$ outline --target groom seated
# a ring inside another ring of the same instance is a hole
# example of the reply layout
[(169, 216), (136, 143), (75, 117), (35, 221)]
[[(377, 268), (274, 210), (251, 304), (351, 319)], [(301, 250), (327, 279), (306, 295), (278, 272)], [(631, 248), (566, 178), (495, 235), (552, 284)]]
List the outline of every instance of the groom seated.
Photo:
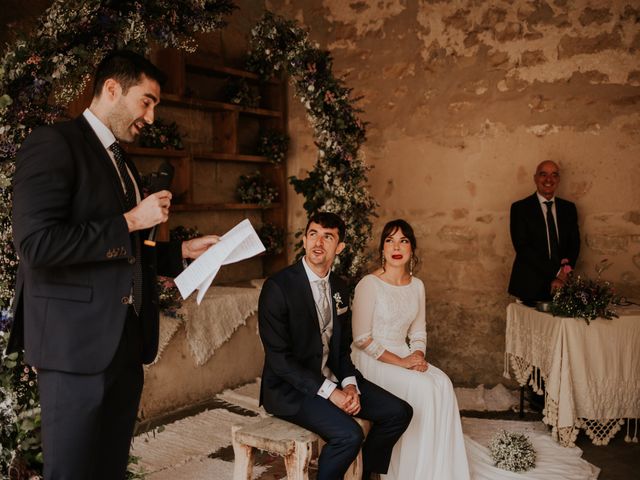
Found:
[[(261, 384), (260, 402), (269, 413), (314, 432), (327, 441), (318, 460), (318, 480), (334, 480), (342, 478), (362, 446), (365, 480), (373, 473), (387, 473), (392, 449), (409, 424), (413, 413), (409, 404), (363, 378), (353, 365), (350, 354), (351, 334), (349, 303), (350, 296), (345, 281), (330, 272), (334, 259), (344, 248), (345, 223), (334, 213), (321, 212), (310, 216), (303, 239), (305, 254), (301, 260), (270, 277), (264, 284), (259, 301), (259, 331), (266, 355)], [(373, 422), (366, 441), (354, 415)]]

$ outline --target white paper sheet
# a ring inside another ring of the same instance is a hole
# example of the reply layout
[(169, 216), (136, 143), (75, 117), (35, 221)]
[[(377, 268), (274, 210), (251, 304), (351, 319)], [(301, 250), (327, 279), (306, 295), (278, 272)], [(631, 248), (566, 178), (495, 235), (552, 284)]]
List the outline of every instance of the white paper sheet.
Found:
[(211, 247), (187, 267), (174, 281), (184, 299), (188, 298), (194, 290), (198, 289), (197, 302), (199, 304), (222, 265), (228, 265), (254, 256), (266, 250), (249, 220), (245, 219), (222, 236), (219, 242)]

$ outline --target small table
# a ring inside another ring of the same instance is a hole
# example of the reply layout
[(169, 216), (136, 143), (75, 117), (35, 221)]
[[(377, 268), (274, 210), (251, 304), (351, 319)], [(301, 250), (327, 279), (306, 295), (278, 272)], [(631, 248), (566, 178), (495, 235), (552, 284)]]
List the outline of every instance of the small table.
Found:
[(510, 378), (510, 371), (522, 387), (529, 381), (537, 393), (542, 393), (540, 375), (545, 383), (544, 422), (552, 427), (552, 437), (564, 446), (573, 446), (578, 432), (582, 427), (596, 445), (606, 445), (621, 428), (626, 419), (637, 424), (640, 413), (640, 309), (618, 308), (617, 312), (621, 317), (609, 320), (597, 318), (589, 325), (582, 319), (556, 317), (513, 302), (507, 308), (505, 359), (504, 377)]

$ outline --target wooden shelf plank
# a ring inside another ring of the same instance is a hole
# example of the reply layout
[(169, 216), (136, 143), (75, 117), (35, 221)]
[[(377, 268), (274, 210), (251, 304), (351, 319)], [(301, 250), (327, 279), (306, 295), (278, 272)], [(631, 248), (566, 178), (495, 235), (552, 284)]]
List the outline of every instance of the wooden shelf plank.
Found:
[(278, 118), (282, 118), (282, 112), (268, 109), (243, 107), (238, 105), (217, 101), (187, 97), (183, 97), (173, 94), (166, 93), (161, 97), (164, 104), (196, 109), (216, 111), (233, 111), (245, 114), (268, 117)]
[(277, 203), (274, 203), (266, 207), (258, 204), (238, 203), (219, 203), (215, 204), (175, 204), (170, 207), (173, 212), (205, 211), (243, 210), (261, 210), (279, 208), (281, 204)]
[(206, 151), (194, 151), (192, 155), (194, 159), (209, 160), (221, 161), (240, 162), (266, 163), (270, 163), (266, 156), (239, 154), (234, 154)]
[(185, 59), (185, 68), (188, 73), (192, 73), (210, 76), (234, 76), (256, 81), (260, 82), (261, 81), (272, 84), (278, 84), (282, 82), (278, 79), (272, 78), (265, 80), (255, 73), (240, 69), (212, 63), (204, 59), (194, 57)]
[(133, 146), (124, 145), (124, 150), (130, 155), (136, 156), (157, 157), (174, 157), (178, 158), (183, 157), (190, 157), (190, 154), (188, 150), (165, 149), (153, 148), (149, 148)]

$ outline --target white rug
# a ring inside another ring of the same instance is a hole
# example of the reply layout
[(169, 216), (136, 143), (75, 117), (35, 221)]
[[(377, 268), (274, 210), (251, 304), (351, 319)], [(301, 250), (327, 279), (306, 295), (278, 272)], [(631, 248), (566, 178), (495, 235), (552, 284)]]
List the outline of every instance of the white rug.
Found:
[[(243, 416), (222, 408), (207, 411), (165, 426), (164, 430), (155, 435), (143, 434), (134, 439), (132, 453), (140, 458), (139, 467), (148, 473), (147, 480), (231, 480), (234, 464), (211, 455), (231, 445), (230, 432), (233, 424), (246, 424), (257, 421), (266, 412), (258, 405), (259, 379), (254, 383), (222, 392), (216, 398), (234, 407), (239, 407), (258, 414), (260, 416)], [(472, 458), (473, 480), (584, 480), (597, 479), (599, 469), (583, 460), (580, 448), (563, 448), (552, 440), (543, 422), (529, 422), (462, 418), (469, 458)], [(491, 464), (486, 447), (495, 433), (503, 429), (513, 432), (522, 432), (530, 437), (538, 456), (536, 468), (524, 474), (516, 474), (495, 468)], [(513, 409), (512, 400), (518, 398), (500, 385), (491, 390), (469, 389), (455, 392), (462, 410), (479, 410), (494, 409), (498, 403), (507, 409)], [(253, 478), (258, 479), (266, 471), (266, 467), (255, 466)]]

